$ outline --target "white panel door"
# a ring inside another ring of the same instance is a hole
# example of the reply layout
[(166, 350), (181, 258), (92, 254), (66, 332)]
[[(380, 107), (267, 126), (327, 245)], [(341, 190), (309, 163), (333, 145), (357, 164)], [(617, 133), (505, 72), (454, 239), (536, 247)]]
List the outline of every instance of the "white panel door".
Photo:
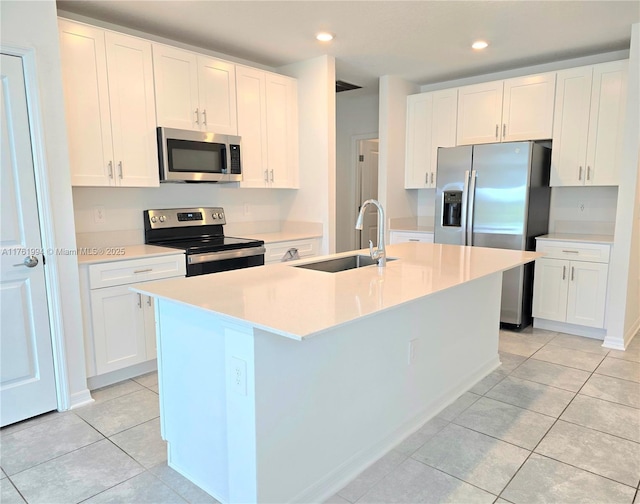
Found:
[(407, 96), (406, 152), (405, 171), (405, 189), (424, 188), (429, 186), (429, 176), (431, 172), (432, 148), (431, 144), (432, 138), (431, 132), (433, 116), (433, 92)]
[(532, 312), (534, 317), (564, 322), (566, 318), (567, 310), (567, 297), (570, 269), (570, 261), (542, 258), (535, 261), (533, 304)]
[(503, 81), (497, 81), (458, 88), (458, 95), (457, 145), (466, 145), (499, 142), (500, 137), (500, 129), (502, 114), (503, 92)]
[(133, 187), (158, 187), (159, 183), (154, 88), (153, 83), (153, 69), (151, 43), (140, 39), (106, 31), (106, 47), (115, 170), (115, 175), (118, 185)]
[(144, 327), (144, 303), (142, 295), (130, 291), (128, 285), (91, 290), (92, 322), (95, 348), (96, 370), (98, 375), (146, 361), (146, 337)]
[(237, 65), (236, 70), (237, 96), (237, 112), (238, 134), (242, 139), (241, 155), (242, 169), (242, 178), (241, 187), (264, 187), (268, 185), (268, 174), (266, 167), (267, 150), (266, 117), (265, 72), (260, 70)]
[(266, 73), (265, 87), (266, 93), (267, 170), (271, 187), (294, 188), (298, 186), (297, 131), (297, 85), (295, 80), (278, 74)]
[(0, 173), (1, 177), (0, 190), (2, 205), (0, 216), (0, 402), (0, 427), (56, 409), (57, 403), (43, 261), (38, 212), (22, 61), (17, 57), (1, 55), (1, 83), (0, 94), (1, 118)]
[(619, 185), (619, 166), (621, 153), (622, 133), (624, 122), (626, 99), (626, 77), (628, 61), (615, 61), (594, 66), (587, 151), (585, 185)]
[(198, 71), (196, 54), (160, 44), (153, 44), (153, 58), (157, 121), (158, 126), (191, 130), (199, 130), (201, 118), (199, 108), (198, 85)]
[(599, 328), (604, 328), (605, 302), (607, 287), (608, 264), (572, 261), (570, 266), (566, 322), (570, 323)]
[(576, 186), (583, 185), (586, 175), (586, 155), (592, 80), (592, 67), (588, 66), (557, 72), (557, 86), (554, 119), (553, 146), (552, 150), (550, 186)]
[(501, 141), (518, 141), (544, 139), (552, 139), (556, 73), (550, 73), (505, 80), (502, 117)]
[[(358, 142), (359, 156), (362, 161), (358, 163), (360, 187), (360, 196), (359, 207), (365, 200), (378, 198), (378, 177), (379, 159), (378, 155), (379, 143), (377, 140), (362, 140)], [(360, 232), (360, 248), (368, 248), (370, 240), (376, 247), (378, 244), (378, 213), (375, 205), (369, 205), (366, 211), (363, 221), (363, 228)]]
[(100, 29), (61, 20), (59, 22), (62, 72), (65, 101), (65, 110), (68, 136), (72, 186), (107, 186), (115, 184), (111, 128), (104, 31)]
[(235, 68), (233, 64), (215, 59), (198, 56), (198, 80), (200, 111), (201, 117), (200, 126), (202, 130), (222, 134), (237, 135), (236, 89)]

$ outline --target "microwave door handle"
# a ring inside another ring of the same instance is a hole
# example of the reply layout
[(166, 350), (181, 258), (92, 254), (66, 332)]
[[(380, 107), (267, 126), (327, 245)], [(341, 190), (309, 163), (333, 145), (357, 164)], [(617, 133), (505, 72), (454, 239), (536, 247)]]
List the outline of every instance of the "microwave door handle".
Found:
[(467, 245), (472, 246), (473, 244), (474, 211), (477, 173), (476, 170), (472, 170), (470, 179), (468, 199), (468, 206), (467, 229)]
[(230, 161), (230, 157), (228, 154), (228, 150), (227, 150), (229, 147), (226, 143), (223, 148), (221, 150), (221, 155), (222, 159), (221, 161), (222, 169), (222, 173), (231, 173)]

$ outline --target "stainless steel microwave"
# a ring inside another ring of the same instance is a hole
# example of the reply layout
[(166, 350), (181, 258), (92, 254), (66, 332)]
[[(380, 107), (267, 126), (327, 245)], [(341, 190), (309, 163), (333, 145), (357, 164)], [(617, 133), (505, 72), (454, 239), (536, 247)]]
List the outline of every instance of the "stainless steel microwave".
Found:
[(224, 135), (212, 133), (159, 127), (157, 131), (160, 177), (161, 182), (236, 182), (242, 180), (242, 168), (240, 151), (241, 140), (239, 136)]

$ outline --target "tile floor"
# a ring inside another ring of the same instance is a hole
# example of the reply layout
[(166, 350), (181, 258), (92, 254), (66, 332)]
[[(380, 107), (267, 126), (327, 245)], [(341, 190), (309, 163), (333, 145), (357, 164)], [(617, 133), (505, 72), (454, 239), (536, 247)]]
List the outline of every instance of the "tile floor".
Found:
[[(522, 333), (500, 332), (501, 366), (344, 487), (327, 503), (473, 503), (557, 503), (640, 504), (640, 335), (625, 352), (603, 350), (598, 341), (552, 332), (530, 329)], [(159, 434), (157, 374), (152, 373), (94, 392), (95, 404), (69, 412), (47, 414), (0, 430), (0, 503), (13, 503), (213, 503), (218, 502), (167, 466), (165, 445)]]

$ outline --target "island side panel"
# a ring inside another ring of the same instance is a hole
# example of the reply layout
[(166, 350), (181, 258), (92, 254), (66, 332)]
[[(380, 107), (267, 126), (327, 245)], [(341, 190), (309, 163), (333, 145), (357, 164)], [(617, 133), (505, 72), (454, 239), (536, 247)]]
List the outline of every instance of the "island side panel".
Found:
[(224, 330), (216, 318), (200, 309), (189, 307), (178, 303), (160, 299), (156, 306), (157, 328), (158, 332), (159, 374), (162, 432), (168, 444), (168, 465), (176, 470), (222, 502), (228, 502), (229, 491), (228, 480), (227, 411), (225, 336)]
[[(299, 342), (256, 329), (255, 346), (255, 381), (258, 502), (319, 502), (329, 497), (360, 472), (453, 401), (499, 365), (498, 348), (501, 283), (502, 273), (496, 273), (319, 334)], [(410, 356), (411, 340), (416, 351)]]

